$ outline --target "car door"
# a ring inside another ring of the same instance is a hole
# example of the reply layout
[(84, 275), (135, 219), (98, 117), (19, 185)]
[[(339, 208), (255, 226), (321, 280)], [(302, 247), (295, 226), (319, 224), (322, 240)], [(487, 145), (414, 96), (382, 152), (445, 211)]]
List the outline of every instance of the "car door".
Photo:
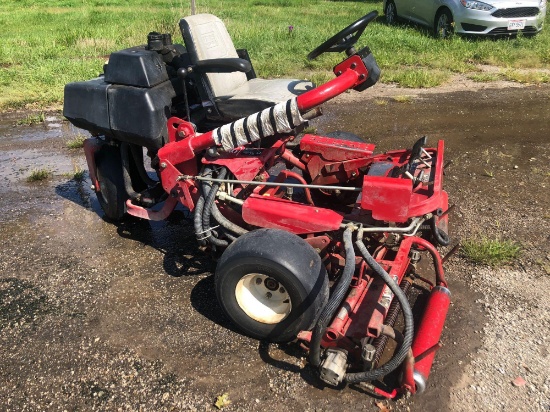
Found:
[(410, 11), (412, 4), (416, 0), (393, 0), (395, 4), (397, 12), (398, 17), (409, 18), (411, 17)]
[(426, 25), (431, 26), (434, 19), (434, 15), (439, 3), (439, 0), (409, 0), (411, 4), (410, 11), (411, 19)]

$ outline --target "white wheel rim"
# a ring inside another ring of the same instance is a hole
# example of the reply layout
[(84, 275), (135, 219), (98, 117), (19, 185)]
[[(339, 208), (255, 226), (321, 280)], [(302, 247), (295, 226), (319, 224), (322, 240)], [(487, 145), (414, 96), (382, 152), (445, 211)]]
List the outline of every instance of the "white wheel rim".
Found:
[(251, 318), (261, 323), (268, 324), (275, 324), (281, 322), (290, 314), (292, 307), (290, 297), (285, 287), (268, 276), (256, 273), (252, 273), (242, 277), (236, 285), (235, 294), (237, 302), (241, 309)]

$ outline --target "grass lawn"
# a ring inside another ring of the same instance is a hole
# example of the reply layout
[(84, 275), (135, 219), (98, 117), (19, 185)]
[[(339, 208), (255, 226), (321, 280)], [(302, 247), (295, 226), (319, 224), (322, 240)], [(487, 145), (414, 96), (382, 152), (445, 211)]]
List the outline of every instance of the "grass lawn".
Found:
[[(59, 105), (62, 101), (64, 83), (96, 77), (111, 52), (122, 48), (145, 43), (149, 31), (171, 32), (175, 42), (182, 42), (178, 27), (178, 19), (190, 13), (190, 1), (160, 0), (2, 0), (0, 7), (0, 110), (28, 107), (42, 108)], [(464, 73), (478, 81), (491, 81), (502, 78), (522, 82), (537, 83), (550, 81), (550, 73), (544, 70), (523, 73), (518, 68), (550, 69), (550, 18), (541, 34), (532, 38), (499, 39), (467, 39), (456, 36), (446, 42), (433, 38), (428, 29), (404, 24), (396, 27), (386, 27), (383, 16), (368, 27), (358, 45), (369, 45), (382, 69), (382, 81), (397, 83), (406, 87), (430, 87), (445, 83), (453, 73)], [(248, 49), (258, 74), (262, 77), (300, 77), (322, 82), (332, 77), (330, 68), (341, 59), (342, 55), (326, 54), (312, 62), (307, 61), (306, 54), (336, 32), (374, 8), (381, 13), (382, 1), (366, 1), (240, 0), (197, 0), (197, 12), (217, 14), (225, 22), (236, 46)], [(500, 72), (487, 74), (480, 69), (481, 63), (501, 68)]]

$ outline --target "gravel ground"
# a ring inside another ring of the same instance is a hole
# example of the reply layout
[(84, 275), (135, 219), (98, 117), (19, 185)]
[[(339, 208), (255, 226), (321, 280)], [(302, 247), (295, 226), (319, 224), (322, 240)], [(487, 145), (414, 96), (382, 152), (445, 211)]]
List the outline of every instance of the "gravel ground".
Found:
[[(447, 140), (447, 158), (455, 161), (446, 176), (446, 187), (456, 208), (451, 217), (451, 231), (457, 241), (479, 234), (517, 241), (523, 247), (519, 261), (493, 268), (469, 263), (461, 253), (450, 259), (446, 268), (453, 300), (443, 337), (444, 346), (437, 355), (425, 395), (389, 402), (376, 400), (357, 388), (330, 388), (321, 384), (296, 345), (267, 345), (238, 334), (221, 312), (214, 295), (212, 273), (216, 263), (197, 249), (188, 219), (182, 211), (161, 224), (129, 220), (117, 226), (103, 221), (97, 202), (88, 189), (89, 181), (76, 182), (67, 176), (84, 163), (82, 153), (65, 148), (65, 140), (76, 132), (51, 118), (46, 126), (12, 128), (15, 118), (5, 116), (0, 122), (0, 168), (3, 184), (0, 189), (2, 248), (0, 267), (0, 405), (6, 411), (66, 410), (213, 410), (217, 396), (227, 393), (232, 403), (223, 410), (357, 410), (533, 411), (550, 410), (548, 333), (549, 325), (547, 291), (550, 285), (550, 217), (548, 213), (550, 176), (550, 87), (535, 87), (442, 93), (390, 90), (373, 93), (363, 105), (346, 98), (325, 107), (326, 118), (317, 124), (320, 132), (338, 129), (349, 130), (379, 144), (379, 150), (408, 146), (422, 133)], [(49, 180), (33, 184), (24, 181), (30, 170), (47, 166), (54, 174)], [(410, 95), (409, 103), (398, 103), (393, 96)]]

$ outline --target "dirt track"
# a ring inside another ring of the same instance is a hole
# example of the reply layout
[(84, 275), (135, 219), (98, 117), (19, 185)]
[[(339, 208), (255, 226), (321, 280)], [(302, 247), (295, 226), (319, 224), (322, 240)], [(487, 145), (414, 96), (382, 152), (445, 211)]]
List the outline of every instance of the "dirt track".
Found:
[[(0, 125), (0, 196), (2, 241), (0, 271), (0, 405), (6, 410), (212, 410), (216, 396), (227, 392), (233, 404), (223, 410), (378, 410), (374, 399), (354, 388), (332, 389), (321, 384), (297, 347), (261, 344), (234, 331), (215, 301), (212, 274), (216, 263), (196, 249), (191, 225), (182, 211), (166, 222), (151, 224), (130, 219), (117, 226), (104, 221), (87, 179), (78, 183), (66, 176), (76, 167), (85, 168), (82, 152), (66, 149), (65, 142), (76, 132), (52, 118), (45, 126), (13, 127), (16, 118), (4, 116)], [(353, 132), (378, 145), (378, 151), (409, 146), (425, 133), (433, 144), (439, 138), (446, 139), (447, 159), (455, 162), (447, 172), (446, 188), (457, 207), (451, 217), (452, 233), (457, 241), (478, 233), (515, 240), (523, 245), (522, 257), (511, 266), (495, 269), (474, 266), (460, 256), (450, 259), (446, 272), (454, 298), (443, 340), (425, 395), (386, 404), (395, 410), (550, 410), (550, 356), (548, 350), (549, 304), (545, 294), (550, 288), (550, 86), (414, 95), (408, 103), (397, 103), (391, 93), (362, 101), (343, 98), (340, 105), (326, 104), (324, 117), (315, 124), (320, 133), (338, 129)], [(42, 183), (26, 183), (30, 169), (46, 167), (53, 171), (54, 177)], [(511, 382), (520, 375), (528, 384), (516, 388)]]

